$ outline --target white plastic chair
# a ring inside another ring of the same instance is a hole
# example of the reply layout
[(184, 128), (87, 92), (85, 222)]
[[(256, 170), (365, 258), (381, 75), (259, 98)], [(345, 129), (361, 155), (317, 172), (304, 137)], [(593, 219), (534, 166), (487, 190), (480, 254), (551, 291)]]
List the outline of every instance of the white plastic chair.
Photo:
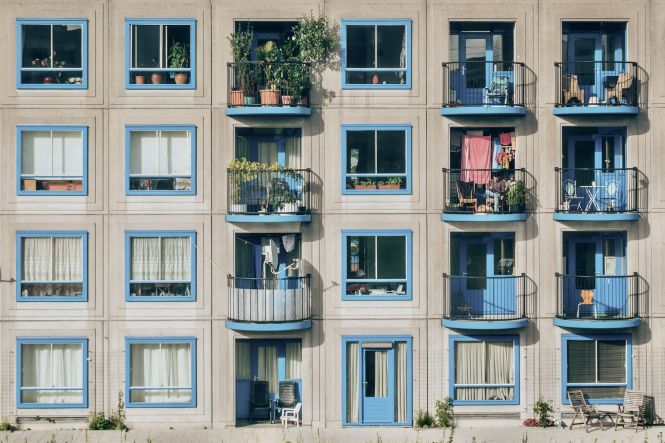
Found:
[(302, 402), (298, 402), (294, 408), (282, 408), (281, 421), (284, 427), (287, 428), (290, 421), (296, 424), (296, 427), (299, 427), (300, 421), (299, 415), (302, 407)]

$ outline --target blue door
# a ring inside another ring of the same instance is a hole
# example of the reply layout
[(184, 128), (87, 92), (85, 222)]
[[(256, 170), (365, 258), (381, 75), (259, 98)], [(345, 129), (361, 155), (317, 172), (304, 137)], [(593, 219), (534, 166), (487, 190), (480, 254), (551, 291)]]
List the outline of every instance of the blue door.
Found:
[(608, 83), (616, 82), (617, 77), (622, 68), (623, 50), (619, 35), (609, 34), (603, 34), (599, 32), (591, 32), (587, 33), (575, 33), (567, 35), (568, 39), (567, 53), (568, 57), (568, 74), (573, 74), (577, 76), (578, 84), (584, 92), (585, 102), (590, 103), (596, 102), (598, 104), (606, 102), (605, 87)]
[(394, 351), (391, 343), (386, 343), (385, 347), (363, 347), (362, 358), (362, 421), (370, 423), (393, 423), (395, 419), (395, 396)]
[(459, 42), (459, 52), (460, 69), (458, 73), (460, 77), (458, 84), (460, 97), (463, 104), (481, 104), (483, 101), (484, 90), (488, 85), (491, 75), (491, 61), (493, 61), (492, 39), (491, 34), (483, 33), (466, 33), (460, 35)]

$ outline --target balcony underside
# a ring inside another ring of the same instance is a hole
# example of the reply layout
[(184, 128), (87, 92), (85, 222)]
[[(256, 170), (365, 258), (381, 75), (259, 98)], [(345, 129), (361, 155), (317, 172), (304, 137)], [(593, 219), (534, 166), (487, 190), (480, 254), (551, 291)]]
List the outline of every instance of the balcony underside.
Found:
[(499, 330), (520, 329), (526, 327), (528, 320), (527, 318), (511, 319), (503, 319), (499, 320), (495, 319), (458, 319), (444, 318), (442, 321), (442, 326), (452, 329), (465, 330)]
[(248, 106), (246, 107), (228, 107), (224, 113), (228, 116), (311, 116), (311, 108), (307, 107), (269, 106)]
[(564, 328), (569, 329), (603, 330), (632, 329), (638, 327), (640, 323), (640, 318), (636, 317), (627, 319), (623, 318), (619, 319), (606, 318), (600, 319), (592, 319), (586, 318), (582, 319), (578, 318), (570, 318), (554, 317), (554, 325)]
[(284, 322), (264, 323), (245, 322), (228, 319), (226, 321), (226, 328), (237, 331), (258, 332), (274, 332), (293, 331), (311, 329), (312, 323), (310, 319), (305, 320)]
[(526, 108), (522, 106), (492, 105), (480, 105), (476, 106), (456, 106), (442, 107), (440, 112), (442, 116), (522, 116), (526, 114)]
[(226, 214), (226, 222), (237, 223), (299, 223), (310, 223), (312, 218), (311, 214)]
[(639, 107), (637, 106), (622, 105), (614, 106), (604, 106), (599, 105), (595, 106), (564, 106), (554, 107), (553, 111), (553, 115), (564, 116), (591, 115), (591, 116), (614, 115), (630, 116), (639, 114)]
[(599, 222), (608, 221), (606, 222), (617, 221), (633, 221), (638, 220), (640, 216), (639, 212), (632, 211), (634, 212), (612, 212), (590, 213), (560, 212), (554, 212), (553, 219), (559, 221), (578, 221)]
[(526, 213), (510, 213), (506, 214), (490, 213), (444, 213), (441, 214), (441, 220), (448, 222), (509, 222), (524, 221), (528, 218)]

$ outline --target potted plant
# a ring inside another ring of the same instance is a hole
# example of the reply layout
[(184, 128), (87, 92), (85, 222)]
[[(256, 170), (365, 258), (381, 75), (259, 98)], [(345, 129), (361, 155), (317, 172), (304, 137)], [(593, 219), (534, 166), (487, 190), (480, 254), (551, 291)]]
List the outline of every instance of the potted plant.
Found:
[(378, 189), (399, 190), (401, 187), (402, 182), (402, 178), (400, 177), (390, 177), (378, 183)]
[(279, 105), (281, 94), (279, 88), (279, 79), (277, 75), (281, 72), (277, 68), (279, 53), (277, 46), (273, 41), (267, 41), (264, 45), (257, 47), (256, 51), (257, 57), (260, 61), (262, 70), (265, 78), (265, 88), (259, 90), (261, 104), (265, 106), (275, 106)]
[(235, 77), (232, 83), (232, 89), (229, 94), (231, 106), (243, 106), (245, 103), (245, 96), (248, 91), (249, 84), (253, 78), (256, 83), (256, 75), (252, 69), (249, 60), (252, 44), (254, 37), (253, 29), (250, 26), (243, 30), (241, 26), (237, 31), (227, 36), (231, 49), (234, 62), (234, 69), (233, 73)]
[[(62, 68), (67, 64), (63, 61), (57, 61), (55, 58), (55, 51), (52, 51), (52, 57), (36, 58), (31, 61), (31, 65), (36, 67), (49, 68)], [(55, 75), (60, 75), (60, 73), (45, 72), (42, 77), (42, 83), (47, 84), (51, 84), (56, 82), (56, 78)]]
[(510, 213), (517, 213), (524, 212), (526, 203), (526, 198), (527, 190), (524, 181), (520, 180), (512, 183), (509, 187), (506, 197)]
[[(160, 84), (162, 83), (162, 79), (163, 77), (161, 72), (153, 72), (151, 75), (151, 83), (154, 84)], [(153, 59), (151, 60), (151, 65), (154, 67), (160, 66), (157, 60)]]
[[(177, 42), (171, 46), (168, 57), (169, 67), (176, 69), (190, 68), (190, 57), (189, 59), (190, 51), (189, 46), (181, 42)], [(187, 84), (189, 74), (185, 72), (176, 72), (174, 77), (176, 84)]]
[(376, 183), (373, 179), (369, 178), (365, 178), (367, 179), (359, 179), (354, 185), (354, 189), (357, 190), (372, 190), (376, 189)]
[(243, 75), (242, 81), (243, 104), (246, 106), (251, 106), (256, 104), (256, 98), (258, 94), (258, 71), (255, 69), (251, 69), (251, 65), (247, 64), (247, 68)]
[(145, 75), (143, 74), (137, 74), (134, 76), (134, 80), (135, 84), (137, 84), (141, 85), (145, 84)]

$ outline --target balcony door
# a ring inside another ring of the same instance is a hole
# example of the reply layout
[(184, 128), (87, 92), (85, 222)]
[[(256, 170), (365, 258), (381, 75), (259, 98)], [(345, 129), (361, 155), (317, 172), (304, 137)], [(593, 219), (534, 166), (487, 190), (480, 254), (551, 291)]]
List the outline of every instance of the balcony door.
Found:
[(364, 421), (374, 423), (393, 423), (395, 419), (395, 397), (394, 352), (392, 343), (385, 343), (376, 344), (368, 343), (363, 345), (362, 360), (363, 367), (362, 372), (362, 404)]
[(461, 77), (459, 84), (461, 88), (460, 97), (463, 103), (478, 103), (482, 97), (484, 88), (489, 86), (488, 82), (492, 74), (491, 67), (494, 56), (492, 45), (492, 35), (488, 33), (465, 33), (460, 34), (459, 43), (460, 47), (459, 52), (460, 69), (459, 74)]

